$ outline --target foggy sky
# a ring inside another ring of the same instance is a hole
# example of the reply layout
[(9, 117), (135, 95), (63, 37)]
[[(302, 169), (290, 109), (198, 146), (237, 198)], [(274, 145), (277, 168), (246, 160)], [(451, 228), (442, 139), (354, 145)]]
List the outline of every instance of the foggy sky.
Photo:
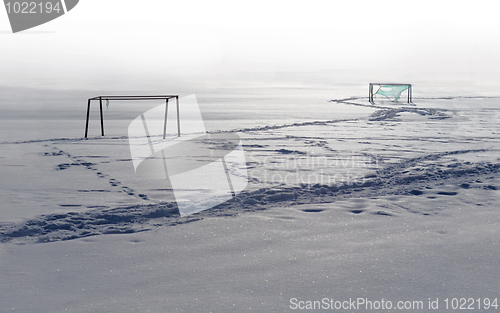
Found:
[(457, 73), (470, 77), (495, 76), (500, 68), (498, 57), (500, 50), (499, 38), (500, 22), (495, 15), (495, 1), (456, 2), (451, 1), (312, 1), (308, 3), (296, 1), (153, 1), (83, 0), (70, 12), (60, 18), (25, 32), (12, 34), (5, 10), (0, 9), (0, 84), (7, 85), (59, 88), (93, 88), (102, 84), (130, 86), (138, 79), (153, 79), (164, 80), (242, 71), (297, 71), (342, 70), (436, 73), (446, 75)]

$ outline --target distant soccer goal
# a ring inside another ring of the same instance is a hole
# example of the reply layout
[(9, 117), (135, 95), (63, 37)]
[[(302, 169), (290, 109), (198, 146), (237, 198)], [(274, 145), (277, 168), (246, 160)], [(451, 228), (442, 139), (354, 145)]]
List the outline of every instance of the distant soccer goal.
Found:
[(156, 95), (154, 96), (99, 96), (88, 99), (87, 115), (86, 119), (85, 138), (87, 138), (88, 132), (89, 120), (91, 105), (91, 101), (99, 101), (100, 114), (101, 130), (101, 135), (104, 136), (104, 131), (103, 108), (103, 100), (105, 100), (107, 106), (110, 101), (121, 101), (128, 100), (126, 101), (147, 100), (165, 100), (165, 114), (163, 134), (163, 139), (165, 139), (167, 126), (167, 118), (169, 99), (176, 99), (177, 119), (177, 125), (178, 137), (180, 137), (180, 127), (179, 104), (179, 95)]
[[(402, 93), (407, 90), (407, 102), (412, 103), (412, 84), (390, 83), (369, 83), (369, 102), (373, 104), (374, 102), (374, 95), (380, 95), (385, 97), (391, 101), (398, 103)], [(376, 90), (374, 93), (374, 86)]]

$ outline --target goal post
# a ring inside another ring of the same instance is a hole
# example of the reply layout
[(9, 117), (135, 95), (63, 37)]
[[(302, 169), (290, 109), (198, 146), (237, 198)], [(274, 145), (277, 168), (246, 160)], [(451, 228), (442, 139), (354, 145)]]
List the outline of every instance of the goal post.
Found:
[(99, 101), (100, 118), (101, 130), (101, 135), (104, 136), (104, 132), (103, 107), (103, 100), (108, 101), (125, 101), (148, 100), (165, 100), (165, 115), (163, 133), (163, 140), (166, 136), (167, 122), (168, 104), (170, 99), (176, 99), (177, 127), (178, 137), (180, 137), (180, 126), (179, 103), (179, 95), (154, 95), (152, 96), (98, 96), (88, 99), (87, 113), (86, 117), (85, 138), (87, 138), (88, 132), (91, 103), (93, 101)]
[[(412, 103), (412, 84), (392, 83), (369, 83), (369, 102), (374, 104), (374, 95), (377, 94), (381, 95), (387, 98), (391, 101), (397, 103), (401, 95), (405, 91), (407, 91), (407, 103)], [(374, 93), (374, 86), (378, 86), (378, 88)]]

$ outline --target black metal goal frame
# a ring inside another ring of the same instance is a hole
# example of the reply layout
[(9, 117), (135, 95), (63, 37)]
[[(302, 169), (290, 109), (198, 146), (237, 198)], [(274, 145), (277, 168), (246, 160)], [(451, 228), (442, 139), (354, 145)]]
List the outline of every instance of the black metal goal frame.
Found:
[(128, 100), (165, 100), (165, 118), (164, 125), (163, 140), (166, 136), (167, 117), (168, 109), (168, 105), (169, 99), (176, 99), (177, 123), (178, 137), (180, 137), (180, 127), (179, 104), (179, 95), (155, 95), (153, 96), (98, 96), (88, 99), (87, 115), (86, 119), (85, 138), (87, 138), (89, 121), (89, 117), (91, 105), (91, 101), (99, 101), (100, 109), (101, 133), (104, 137), (104, 127), (103, 118), (102, 101), (105, 100), (107, 101), (112, 100), (121, 100), (119, 101)]
[(408, 86), (408, 103), (412, 103), (412, 86), (411, 84), (395, 83), (370, 83), (369, 86), (369, 101), (370, 103), (374, 103), (373, 97), (374, 97), (373, 91), (373, 87), (374, 85), (383, 86), (387, 85), (404, 86)]

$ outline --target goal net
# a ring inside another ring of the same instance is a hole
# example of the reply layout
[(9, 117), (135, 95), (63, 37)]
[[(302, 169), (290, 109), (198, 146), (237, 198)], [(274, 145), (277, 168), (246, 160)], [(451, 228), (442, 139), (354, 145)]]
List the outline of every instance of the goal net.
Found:
[(370, 83), (369, 90), (369, 102), (374, 104), (374, 95), (380, 95), (385, 97), (392, 102), (398, 103), (401, 96), (404, 91), (407, 91), (408, 97), (408, 103), (412, 103), (412, 88), (411, 84), (390, 84)]

